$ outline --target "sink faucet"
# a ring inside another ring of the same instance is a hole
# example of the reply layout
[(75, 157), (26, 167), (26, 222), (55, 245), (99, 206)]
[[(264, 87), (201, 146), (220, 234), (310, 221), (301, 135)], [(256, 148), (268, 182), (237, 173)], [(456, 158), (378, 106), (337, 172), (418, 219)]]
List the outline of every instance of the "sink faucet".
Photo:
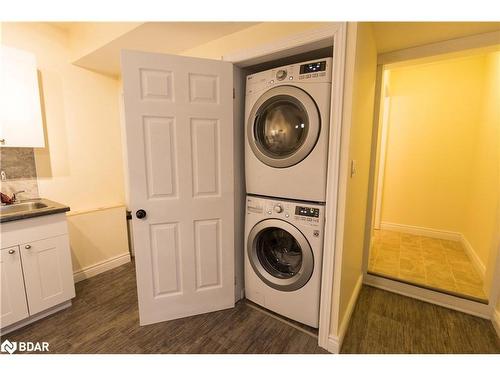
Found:
[(11, 199), (12, 199), (12, 203), (18, 202), (17, 201), (17, 195), (21, 193), (24, 193), (25, 191), (26, 190), (22, 190), (14, 192)]

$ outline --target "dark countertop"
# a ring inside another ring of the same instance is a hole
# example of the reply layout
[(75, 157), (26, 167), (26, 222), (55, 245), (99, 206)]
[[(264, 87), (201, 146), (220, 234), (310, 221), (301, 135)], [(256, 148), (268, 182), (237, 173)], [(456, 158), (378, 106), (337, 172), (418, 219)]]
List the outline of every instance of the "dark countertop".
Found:
[[(55, 214), (70, 211), (70, 207), (64, 205), (53, 201), (41, 198), (35, 199), (23, 200), (11, 205), (2, 205), (0, 213), (0, 223), (31, 218), (36, 217)], [(15, 212), (8, 213), (4, 213), (3, 210), (7, 210), (11, 207), (13, 208), (30, 203), (38, 204), (37, 203), (45, 204), (47, 207), (28, 210), (24, 210)]]

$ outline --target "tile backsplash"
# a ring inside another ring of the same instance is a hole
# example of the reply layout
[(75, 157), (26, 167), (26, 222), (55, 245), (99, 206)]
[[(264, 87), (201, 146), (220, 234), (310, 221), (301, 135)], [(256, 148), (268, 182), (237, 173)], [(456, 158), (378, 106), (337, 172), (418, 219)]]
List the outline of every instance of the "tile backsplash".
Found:
[(1, 191), (6, 194), (11, 195), (16, 191), (25, 190), (25, 193), (19, 194), (19, 199), (24, 200), (22, 199), (39, 198), (37, 179), (36, 167), (33, 147), (32, 148), (0, 147), (0, 170), (4, 172), (7, 180), (0, 182)]

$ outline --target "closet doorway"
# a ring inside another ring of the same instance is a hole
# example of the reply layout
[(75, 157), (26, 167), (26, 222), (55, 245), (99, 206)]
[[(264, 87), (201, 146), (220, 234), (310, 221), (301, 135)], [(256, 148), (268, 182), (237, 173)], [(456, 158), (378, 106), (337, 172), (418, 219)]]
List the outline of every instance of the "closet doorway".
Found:
[(488, 317), (490, 307), (495, 305), (498, 294), (498, 269), (500, 242), (500, 109), (497, 104), (500, 100), (500, 45), (478, 48), (470, 48), (437, 56), (403, 59), (401, 54), (397, 61), (379, 64), (378, 84), (379, 98), (377, 120), (372, 157), (372, 200), (366, 234), (365, 270), (367, 283), (450, 307)]

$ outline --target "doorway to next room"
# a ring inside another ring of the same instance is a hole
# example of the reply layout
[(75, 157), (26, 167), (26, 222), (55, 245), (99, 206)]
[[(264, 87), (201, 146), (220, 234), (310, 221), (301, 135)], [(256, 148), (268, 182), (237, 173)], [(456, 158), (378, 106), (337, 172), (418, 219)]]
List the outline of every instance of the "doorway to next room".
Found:
[(367, 269), (368, 273), (483, 303), (488, 303), (499, 245), (498, 237), (500, 190), (499, 168), (500, 130), (500, 52), (496, 51), (420, 61), (411, 61), (384, 67), (381, 87), (379, 128), (374, 193), (373, 225)]

